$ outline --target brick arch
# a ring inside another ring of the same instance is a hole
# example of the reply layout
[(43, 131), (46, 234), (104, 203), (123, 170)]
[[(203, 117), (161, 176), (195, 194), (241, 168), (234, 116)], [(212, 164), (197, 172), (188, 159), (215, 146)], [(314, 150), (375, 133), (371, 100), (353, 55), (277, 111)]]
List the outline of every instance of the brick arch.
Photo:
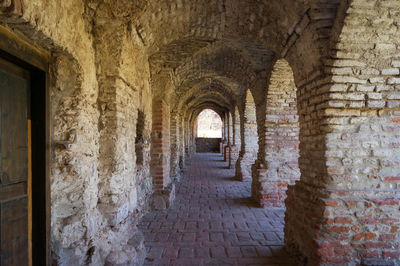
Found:
[(206, 109), (210, 109), (217, 113), (220, 117), (222, 122), (224, 122), (225, 112), (226, 114), (227, 110), (216, 103), (210, 102), (203, 102), (205, 103), (198, 104), (193, 111), (189, 113), (188, 118), (188, 120), (193, 130), (192, 132), (194, 132), (194, 125), (197, 120), (198, 115), (204, 110)]
[(196, 80), (195, 84), (191, 90), (187, 90), (184, 94), (177, 95), (176, 100), (174, 106), (178, 112), (182, 112), (187, 106), (190, 102), (195, 101), (198, 97), (202, 97), (204, 95), (211, 94), (215, 95), (221, 99), (226, 102), (225, 106), (230, 106), (237, 101), (236, 97), (230, 88), (225, 84), (215, 80), (208, 80), (200, 79), (202, 80)]
[(186, 138), (187, 136), (188, 156), (191, 156), (195, 151), (195, 124), (197, 116), (199, 115), (202, 110), (206, 109), (210, 109), (214, 111), (220, 116), (222, 121), (224, 121), (224, 115), (227, 111), (227, 109), (223, 107), (221, 107), (218, 103), (209, 101), (207, 102), (208, 101), (200, 103), (193, 107), (192, 111), (190, 111), (186, 112), (185, 118), (187, 131)]
[(272, 70), (268, 86), (265, 91), (266, 95), (265, 112), (265, 142), (261, 142), (261, 147), (266, 147), (263, 149), (259, 149), (258, 160), (254, 166), (252, 173), (253, 177), (252, 196), (263, 207), (274, 207), (283, 208), (286, 195), (286, 190), (288, 185), (294, 185), (295, 181), (300, 179), (300, 172), (298, 164), (299, 150), (299, 127), (296, 95), (297, 89), (294, 83), (293, 73), (289, 64), (285, 59), (279, 59), (275, 64)]
[(224, 114), (229, 111), (217, 102), (213, 101), (207, 101), (206, 99), (206, 101), (198, 103), (194, 106), (193, 105), (192, 110), (190, 110), (185, 114), (186, 119), (189, 123), (193, 123), (196, 119), (200, 112), (204, 110), (205, 109), (210, 109), (214, 111), (220, 116), (222, 121), (224, 121)]
[(194, 110), (193, 111), (190, 116), (190, 121), (195, 121), (201, 112), (207, 109), (213, 110), (215, 112), (220, 116), (222, 122), (224, 119), (224, 114), (226, 111), (226, 110), (215, 104), (209, 103), (203, 103), (199, 105), (198, 105), (196, 109)]
[(221, 131), (223, 131), (223, 129), (224, 117), (226, 113), (226, 109), (220, 107), (211, 103), (204, 103), (199, 105), (198, 104), (197, 109), (196, 109), (192, 112), (190, 120), (193, 121), (193, 132), (197, 132), (198, 129), (196, 124), (199, 116), (204, 110), (210, 110), (214, 111), (218, 115), (221, 120), (222, 124)]
[(230, 103), (223, 98), (222, 96), (215, 93), (206, 93), (208, 94), (204, 94), (197, 98), (187, 103), (187, 106), (182, 110), (186, 113), (191, 113), (193, 109), (196, 109), (198, 105), (205, 103), (209, 103), (216, 104), (227, 110), (231, 109), (230, 108)]
[[(155, 54), (151, 56), (151, 68), (155, 81), (153, 89), (157, 95), (158, 90), (162, 88), (161, 92), (164, 94), (178, 90), (178, 93), (183, 93), (181, 90), (190, 88), (190, 81), (202, 78), (212, 77), (216, 79), (227, 81), (233, 84), (241, 84), (241, 86), (233, 86), (237, 88), (246, 87), (254, 90), (260, 78), (267, 73), (266, 69), (272, 60), (274, 55), (272, 51), (266, 50), (262, 47), (253, 50), (253, 57), (249, 56), (249, 53), (241, 51), (240, 48), (233, 47), (225, 43), (217, 42), (219, 43), (213, 43), (201, 49), (197, 53), (185, 55), (183, 59), (178, 56), (171, 58), (167, 57), (162, 53)], [(165, 86), (166, 80), (174, 84), (173, 86)], [(236, 91), (237, 95), (245, 93), (243, 91)]]
[[(232, 99), (231, 99), (224, 94), (225, 90), (212, 89), (199, 87), (199, 88), (190, 93), (185, 96), (176, 98), (180, 100), (175, 102), (171, 110), (170, 121), (171, 127), (170, 131), (171, 141), (171, 169), (170, 167), (171, 174), (175, 179), (179, 179), (179, 168), (180, 168), (178, 159), (186, 156), (183, 152), (185, 143), (182, 139), (187, 137), (179, 135), (179, 124), (182, 123), (190, 122), (190, 116), (198, 107), (200, 105), (208, 104), (214, 106), (218, 106), (218, 108), (223, 108), (220, 106), (224, 106), (224, 110), (230, 108)], [(186, 140), (186, 146), (188, 146), (189, 152), (190, 154), (193, 149), (194, 143)], [(190, 134), (190, 127), (186, 127), (185, 134)], [(180, 150), (180, 154), (178, 154), (178, 150)], [(195, 95), (198, 97), (191, 97)]]
[[(329, 46), (329, 38), (339, 4), (337, 0), (332, 2), (310, 1), (303, 3), (288, 0), (256, 4), (258, 10), (252, 10), (247, 7), (245, 2), (241, 3), (234, 1), (228, 3), (208, 2), (203, 6), (199, 3), (184, 3), (175, 1), (151, 2), (140, 16), (139, 22), (134, 27), (139, 37), (148, 49), (150, 57), (157, 54), (154, 60), (158, 65), (153, 73), (161, 69), (165, 70), (170, 69), (171, 75), (182, 64), (209, 47), (217, 46), (221, 43), (226, 46), (239, 48), (243, 57), (249, 58), (253, 62), (260, 58), (264, 51), (271, 51), (279, 57), (288, 57), (299, 83), (305, 81), (312, 73), (304, 73), (306, 69), (313, 69), (315, 76), (321, 67), (321, 62), (326, 54), (325, 47)], [(164, 28), (176, 24), (173, 32)], [(202, 23), (192, 20), (196, 18), (202, 18)], [(242, 19), (251, 23), (241, 23)], [(218, 27), (220, 21), (224, 26)], [(209, 15), (213, 18), (206, 19)], [(154, 25), (157, 21), (161, 24)], [(303, 49), (306, 44), (308, 49)], [(211, 27), (206, 30), (207, 26)]]
[[(314, 91), (315, 95), (311, 97), (304, 93), (299, 94), (299, 109), (301, 125), (300, 134), (300, 154), (301, 181), (288, 191), (285, 242), (287, 247), (302, 254), (310, 261), (318, 263), (357, 264), (394, 264), (399, 262), (400, 258), (399, 250), (400, 238), (397, 228), (399, 227), (399, 193), (397, 189), (400, 174), (398, 159), (400, 155), (398, 133), (400, 94), (396, 86), (399, 73), (396, 54), (399, 46), (399, 39), (390, 37), (390, 32), (399, 21), (391, 15), (400, 13), (399, 6), (391, 6), (387, 1), (368, 1), (361, 0), (348, 3), (342, 2), (330, 41), (331, 45), (326, 46), (330, 58), (322, 59), (324, 69), (314, 76), (314, 82), (307, 81), (301, 85), (301, 92)], [(304, 101), (305, 97), (310, 97), (307, 107)], [(380, 36), (389, 36), (384, 41)], [(315, 111), (310, 108), (318, 107)]]

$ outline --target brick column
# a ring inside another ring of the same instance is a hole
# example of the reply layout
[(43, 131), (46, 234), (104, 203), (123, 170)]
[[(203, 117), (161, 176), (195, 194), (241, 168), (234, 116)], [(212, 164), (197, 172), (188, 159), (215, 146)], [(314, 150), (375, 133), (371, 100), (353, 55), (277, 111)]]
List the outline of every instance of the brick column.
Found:
[(151, 161), (151, 172), (153, 179), (153, 187), (154, 191), (153, 206), (156, 209), (163, 209), (167, 208), (171, 205), (174, 198), (175, 190), (174, 186), (171, 182), (170, 175), (170, 117), (169, 106), (162, 100), (153, 100), (153, 119)]
[(261, 207), (270, 207), (283, 208), (286, 197), (287, 186), (300, 179), (300, 171), (298, 165), (299, 147), (299, 127), (297, 111), (296, 90), (293, 73), (287, 61), (281, 59), (276, 62), (270, 77), (266, 100), (266, 107), (264, 117), (265, 128), (264, 149), (259, 151), (259, 158), (263, 158), (262, 162), (258, 160), (252, 169), (253, 183), (252, 190), (252, 194), (255, 200), (259, 202)]
[(238, 146), (234, 145), (233, 145), (231, 146), (230, 146), (229, 163), (229, 167), (230, 169), (234, 168), (239, 157), (239, 153), (240, 151)]
[(241, 150), (236, 165), (236, 178), (241, 181), (248, 181), (252, 179), (252, 165), (255, 161), (257, 157), (258, 149), (258, 137), (256, 112), (256, 108), (255, 104), (254, 99), (250, 90), (248, 89), (246, 93), (246, 99), (244, 111), (244, 116), (241, 122), (241, 139), (245, 141), (241, 144)]
[(228, 143), (224, 148), (224, 161), (227, 162), (229, 161), (230, 151), (230, 146)]
[(244, 146), (245, 146), (244, 150), (240, 150), (239, 157), (236, 163), (236, 176), (238, 180), (243, 181), (248, 181), (252, 179), (252, 165), (254, 164), (257, 157), (258, 147), (257, 125), (254, 123), (251, 124), (247, 122), (244, 126), (244, 135), (245, 133), (244, 140)]
[(181, 140), (181, 138), (179, 130), (179, 118), (176, 113), (171, 112), (171, 119), (170, 144), (170, 152), (171, 150), (170, 158), (171, 156), (170, 165), (170, 169), (171, 169), (170, 173), (171, 177), (174, 181), (178, 181), (180, 179), (181, 175), (180, 167), (179, 163), (180, 159), (179, 152), (179, 148)]
[(223, 139), (220, 144), (220, 151), (221, 155), (223, 155), (224, 157), (225, 148), (227, 145), (227, 141), (224, 139)]
[[(300, 158), (301, 180), (289, 187), (286, 202), (287, 211), (285, 217), (285, 244), (288, 250), (302, 254), (310, 264), (321, 265), (398, 265), (400, 261), (400, 124), (400, 92), (399, 88), (400, 62), (397, 56), (399, 52), (399, 38), (382, 39), (382, 35), (387, 35), (395, 22), (388, 16), (383, 15), (400, 10), (386, 5), (366, 6), (367, 1), (352, 1), (345, 15), (344, 27), (341, 31), (335, 49), (331, 51), (331, 59), (324, 62), (324, 75), (307, 75), (317, 77), (311, 83), (310, 80), (299, 81), (300, 141)], [(298, 47), (297, 58), (303, 51), (305, 47)], [(370, 25), (371, 20), (381, 22)], [(385, 26), (380, 27), (382, 21)]]
[(258, 202), (261, 207), (266, 208), (284, 208), (285, 206), (284, 200), (286, 199), (286, 195), (287, 189), (289, 185), (294, 185), (295, 179), (286, 178), (281, 176), (271, 175), (271, 171), (263, 165), (256, 161), (252, 166), (252, 174), (253, 178), (252, 187), (252, 197)]

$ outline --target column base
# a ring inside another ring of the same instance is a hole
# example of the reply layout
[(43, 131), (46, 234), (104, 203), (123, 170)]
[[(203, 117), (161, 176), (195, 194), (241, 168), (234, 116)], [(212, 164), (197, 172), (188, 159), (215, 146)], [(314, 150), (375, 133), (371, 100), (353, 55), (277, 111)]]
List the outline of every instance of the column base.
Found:
[(239, 157), (236, 164), (236, 178), (240, 181), (251, 181), (252, 179), (252, 172), (251, 168), (255, 161), (255, 159), (244, 156), (245, 157)]
[(262, 168), (257, 168), (257, 164), (252, 165), (252, 175), (253, 179), (252, 186), (252, 197), (259, 203), (260, 207), (265, 208), (285, 208), (285, 203), (287, 188), (289, 184), (287, 180), (283, 180), (276, 178), (272, 178), (268, 176), (268, 169)]
[(95, 258), (92, 258), (92, 264), (95, 265), (101, 264), (110, 265), (142, 265), (145, 261), (146, 253), (146, 249), (144, 243), (144, 237), (142, 233), (134, 225), (133, 231), (137, 231), (132, 233), (130, 232), (125, 232), (128, 234), (133, 234), (128, 241), (124, 245), (120, 246), (119, 244), (113, 245), (111, 251), (106, 258), (105, 262), (101, 262), (101, 257), (97, 262)]
[(175, 184), (172, 184), (162, 190), (164, 191), (154, 193), (153, 196), (152, 205), (153, 209), (158, 210), (169, 209), (167, 208), (171, 207), (175, 198)]

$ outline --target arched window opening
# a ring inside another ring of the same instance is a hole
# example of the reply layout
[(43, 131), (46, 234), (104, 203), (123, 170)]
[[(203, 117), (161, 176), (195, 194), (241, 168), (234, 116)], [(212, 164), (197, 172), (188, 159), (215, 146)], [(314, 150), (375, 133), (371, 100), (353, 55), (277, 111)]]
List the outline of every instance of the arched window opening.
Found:
[(222, 136), (222, 121), (220, 116), (214, 111), (210, 109), (204, 109), (199, 115), (197, 121), (197, 137), (202, 138), (221, 138)]
[(143, 165), (144, 157), (144, 148), (145, 140), (144, 135), (145, 119), (145, 115), (143, 111), (139, 110), (138, 111), (138, 115), (136, 129), (135, 147), (136, 153), (136, 164), (137, 166), (141, 166)]

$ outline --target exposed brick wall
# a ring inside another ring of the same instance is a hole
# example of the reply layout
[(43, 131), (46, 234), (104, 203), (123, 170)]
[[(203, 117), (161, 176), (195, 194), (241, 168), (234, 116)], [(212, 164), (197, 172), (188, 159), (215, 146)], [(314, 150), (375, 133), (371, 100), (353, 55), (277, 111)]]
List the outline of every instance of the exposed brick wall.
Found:
[(170, 147), (170, 159), (171, 157), (170, 166), (170, 172), (171, 178), (175, 179), (179, 179), (180, 177), (180, 167), (179, 162), (180, 158), (179, 149), (181, 138), (179, 130), (179, 118), (176, 113), (172, 112), (171, 113), (170, 120), (171, 118), (170, 125), (171, 129), (170, 134), (170, 138), (171, 142)]
[(298, 166), (299, 146), (299, 128), (297, 111), (296, 90), (294, 82), (293, 74), (289, 65), (285, 60), (278, 60), (274, 66), (267, 89), (266, 104), (265, 129), (265, 152), (263, 153), (265, 157), (261, 164), (255, 164), (253, 171), (253, 197), (264, 207), (284, 207), (284, 201), (286, 197), (286, 190), (288, 185), (294, 185), (295, 181), (300, 178), (300, 171)]
[(161, 100), (155, 100), (153, 103), (153, 118), (152, 141), (152, 145), (151, 152), (152, 156), (151, 167), (151, 171), (153, 179), (153, 187), (156, 192), (161, 192), (171, 183), (170, 176), (170, 114), (169, 107), (165, 101)]
[[(398, 179), (399, 171), (398, 127), (398, 117), (399, 95), (396, 78), (399, 73), (395, 55), (399, 45), (396, 31), (389, 32), (399, 20), (387, 14), (399, 12), (399, 6), (392, 1), (359, 1), (351, 2), (348, 10), (346, 5), (342, 5), (335, 27), (337, 31), (332, 36), (333, 49), (324, 62), (324, 78), (314, 82), (314, 90), (320, 93), (303, 104), (306, 94), (300, 93), (301, 110), (310, 110), (311, 104), (316, 107), (315, 112), (307, 112), (301, 111), (300, 164), (302, 174), (301, 181), (289, 190), (285, 233), (287, 246), (298, 250), (311, 261), (327, 264), (359, 263), (373, 265), (394, 263), (399, 261), (399, 249), (400, 237), (397, 229), (399, 225)], [(314, 113), (319, 120), (317, 129), (306, 125), (312, 123)], [(303, 156), (306, 149), (311, 156)], [(308, 81), (309, 90), (313, 86)], [(313, 133), (320, 137), (312, 137)]]
[(235, 107), (234, 122), (234, 139), (233, 144), (239, 147), (241, 147), (241, 139), (240, 122), (240, 116), (239, 111), (237, 106)]
[(229, 138), (228, 140), (231, 145), (235, 144), (234, 143), (233, 139), (234, 139), (233, 118), (232, 113), (229, 112), (228, 116), (228, 120), (229, 134)]

